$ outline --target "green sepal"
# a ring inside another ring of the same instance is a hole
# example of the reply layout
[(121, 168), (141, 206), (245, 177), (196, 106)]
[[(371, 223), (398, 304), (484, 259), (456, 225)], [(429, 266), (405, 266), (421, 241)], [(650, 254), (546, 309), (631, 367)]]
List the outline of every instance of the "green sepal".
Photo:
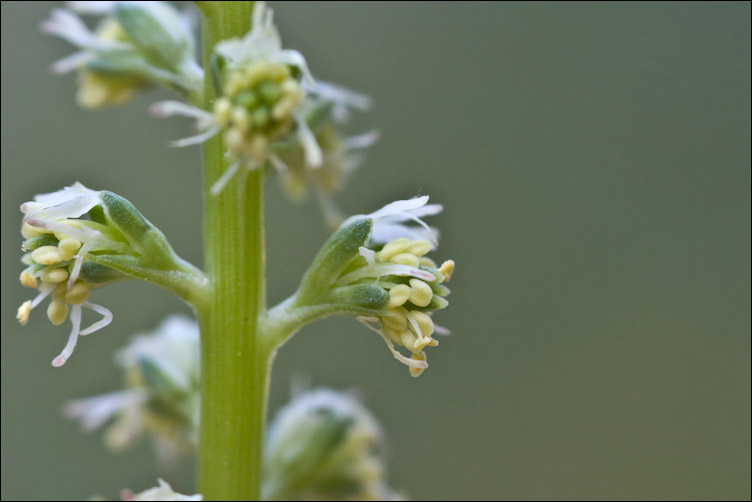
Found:
[(389, 299), (389, 293), (383, 288), (379, 286), (364, 284), (339, 287), (331, 291), (327, 299), (327, 303), (350, 305), (366, 309), (379, 311), (385, 309)]
[(119, 280), (123, 280), (131, 277), (115, 269), (101, 264), (87, 260), (82, 263), (79, 277), (86, 282), (92, 284), (101, 285), (113, 282)]
[(324, 302), (328, 291), (351, 260), (359, 255), (359, 248), (365, 244), (370, 236), (373, 225), (373, 221), (369, 218), (363, 218), (337, 230), (325, 243), (304, 275), (296, 297), (296, 306), (318, 304)]
[(140, 256), (141, 267), (164, 269), (173, 268), (175, 255), (167, 240), (160, 230), (143, 217), (133, 204), (121, 196), (105, 190), (100, 193), (105, 215), (110, 223), (125, 236), (129, 244)]
[(159, 62), (159, 67), (176, 70), (186, 55), (190, 56), (191, 45), (189, 40), (184, 37), (179, 17), (175, 9), (165, 2), (117, 2), (114, 12), (114, 16), (126, 32), (133, 43), (141, 48)]
[(59, 241), (53, 234), (49, 233), (45, 233), (45, 234), (30, 238), (24, 241), (22, 245), (22, 250), (27, 251), (32, 251), (40, 247), (45, 246), (58, 246)]
[(190, 384), (177, 368), (169, 361), (144, 355), (140, 355), (137, 360), (138, 367), (143, 378), (150, 391), (156, 396), (169, 401), (172, 398), (183, 396), (190, 390)]

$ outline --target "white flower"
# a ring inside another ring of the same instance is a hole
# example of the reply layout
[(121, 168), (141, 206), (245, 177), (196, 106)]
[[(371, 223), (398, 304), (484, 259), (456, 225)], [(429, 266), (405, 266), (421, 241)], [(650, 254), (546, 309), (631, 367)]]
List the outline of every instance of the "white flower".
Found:
[[(70, 10), (54, 9), (50, 17), (41, 24), (42, 32), (62, 38), (78, 47), (79, 51), (54, 63), (51, 70), (59, 74), (79, 69), (80, 83), (77, 99), (82, 106), (92, 108), (121, 104), (127, 101), (136, 91), (154, 83), (188, 94), (199, 91), (204, 73), (193, 58), (195, 44), (190, 23), (167, 2), (97, 2), (81, 1), (68, 3)], [(93, 33), (71, 10), (81, 13), (106, 16)]]
[[(395, 201), (368, 215), (357, 215), (349, 217), (342, 225), (343, 227), (359, 219), (369, 218), (373, 219), (373, 229), (370, 241), (374, 243), (387, 243), (396, 239), (405, 238), (416, 240), (427, 240), (435, 247), (438, 243), (438, 230), (427, 225), (421, 218), (437, 214), (443, 210), (443, 206), (439, 204), (427, 204), (429, 197), (428, 195), (406, 200)], [(418, 226), (407, 225), (411, 222), (417, 223)]]
[[(30, 311), (51, 294), (53, 298), (47, 311), (50, 321), (57, 325), (66, 320), (69, 310), (72, 327), (68, 342), (62, 352), (52, 362), (53, 366), (62, 366), (73, 352), (79, 335), (87, 335), (106, 327), (112, 320), (112, 313), (104, 307), (87, 301), (93, 285), (79, 278), (83, 263), (89, 252), (103, 250), (127, 252), (129, 248), (115, 237), (104, 224), (78, 219), (102, 203), (99, 193), (91, 190), (78, 183), (59, 191), (36, 196), (33, 201), (22, 204), (21, 210), (24, 214), (22, 232), (27, 239), (24, 243), (24, 249), (29, 250), (23, 261), (29, 266), (21, 275), (21, 282), (27, 287), (36, 287), (41, 280), (40, 293), (32, 300), (25, 302), (18, 310), (18, 320), (26, 325)], [(85, 329), (81, 329), (82, 306), (88, 308), (102, 315), (102, 319)]]
[(279, 169), (284, 169), (284, 164), (274, 151), (274, 145), (294, 136), (303, 149), (306, 163), (313, 167), (319, 167), (323, 160), (321, 150), (301, 111), (305, 91), (301, 86), (301, 77), (313, 86), (313, 80), (305, 60), (299, 52), (282, 48), (279, 34), (273, 23), (272, 11), (262, 2), (258, 2), (254, 9), (252, 28), (245, 37), (221, 41), (214, 50), (222, 64), (216, 68), (217, 86), (217, 98), (210, 112), (181, 102), (167, 101), (153, 104), (150, 111), (157, 117), (186, 116), (195, 119), (199, 134), (173, 142), (172, 146), (179, 147), (202, 143), (220, 133), (232, 162), (220, 178), (213, 183), (212, 194), (219, 194), (230, 180), (242, 169), (250, 170), (263, 168), (268, 163)]
[(187, 495), (176, 493), (167, 482), (160, 478), (158, 481), (159, 485), (136, 494), (128, 490), (124, 490), (121, 494), (122, 500), (127, 501), (202, 501), (203, 497), (201, 494)]
[(253, 11), (252, 27), (248, 34), (242, 39), (235, 38), (219, 42), (216, 47), (215, 52), (224, 57), (230, 70), (245, 69), (260, 61), (275, 63), (298, 68), (309, 83), (313, 85), (314, 81), (303, 55), (297, 51), (288, 49), (282, 49), (281, 37), (273, 21), (273, 11), (267, 7), (266, 2), (260, 1), (255, 4)]
[(117, 451), (133, 445), (144, 433), (148, 433), (152, 440), (160, 460), (164, 465), (174, 465), (180, 453), (192, 452), (196, 445), (199, 416), (199, 330), (196, 322), (183, 316), (170, 316), (153, 332), (136, 336), (129, 345), (117, 353), (116, 362), (124, 371), (127, 389), (72, 401), (66, 404), (65, 415), (79, 421), (84, 431), (91, 431), (114, 419), (105, 434), (107, 445)]

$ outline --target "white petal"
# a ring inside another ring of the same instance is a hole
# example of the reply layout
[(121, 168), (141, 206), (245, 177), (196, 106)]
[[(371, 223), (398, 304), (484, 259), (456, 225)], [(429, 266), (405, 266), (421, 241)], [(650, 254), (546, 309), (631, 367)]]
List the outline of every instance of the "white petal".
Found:
[(364, 111), (369, 110), (372, 106), (372, 99), (366, 95), (332, 83), (317, 80), (315, 84), (311, 86), (305, 86), (308, 91), (319, 96), (324, 99), (330, 101), (343, 104)]
[(213, 121), (213, 114), (207, 111), (180, 101), (160, 101), (152, 104), (149, 109), (150, 113), (156, 117), (161, 118), (173, 116), (185, 116), (208, 122)]
[(35, 196), (34, 201), (22, 204), (20, 208), (26, 217), (40, 220), (78, 218), (101, 203), (99, 192), (91, 190), (76, 181), (72, 186), (50, 193)]
[(50, 67), (51, 72), (55, 74), (63, 74), (83, 66), (91, 60), (95, 56), (88, 52), (80, 51), (72, 54), (71, 55), (56, 61)]
[[(426, 205), (429, 199), (429, 196), (425, 196), (417, 197), (412, 199), (395, 201), (388, 204), (376, 211), (370, 214), (369, 217), (376, 219), (387, 217), (399, 217), (408, 212), (413, 211)], [(397, 221), (405, 221), (403, 220), (394, 220)]]
[(377, 130), (373, 130), (366, 133), (344, 139), (341, 144), (343, 149), (348, 150), (358, 150), (367, 148), (373, 145), (380, 138), (380, 134)]
[(315, 136), (308, 126), (306, 122), (303, 118), (296, 115), (295, 119), (298, 126), (298, 136), (304, 151), (306, 163), (309, 167), (316, 168), (320, 167), (323, 161), (323, 155), (321, 149), (316, 140)]
[(435, 246), (438, 234), (438, 230), (433, 227), (424, 228), (422, 227), (411, 227), (398, 223), (378, 223), (374, 222), (374, 227), (371, 237), (371, 241), (375, 243), (387, 243), (399, 238), (404, 237), (414, 240), (426, 240), (430, 242)]
[(295, 50), (285, 49), (287, 50), (282, 50), (273, 56), (273, 61), (280, 63), (297, 67), (302, 72), (304, 80), (313, 85), (315, 82), (304, 57), (301, 53)]
[(145, 399), (143, 392), (135, 389), (126, 390), (113, 392), (102, 395), (70, 401), (65, 405), (64, 414), (69, 418), (78, 420), (85, 431), (89, 431), (97, 429), (111, 418), (118, 412), (123, 409), (143, 402)]
[(113, 12), (116, 2), (114, 1), (107, 1), (104, 0), (100, 1), (70, 1), (66, 2), (66, 6), (72, 10), (83, 14), (98, 15), (104, 15)]

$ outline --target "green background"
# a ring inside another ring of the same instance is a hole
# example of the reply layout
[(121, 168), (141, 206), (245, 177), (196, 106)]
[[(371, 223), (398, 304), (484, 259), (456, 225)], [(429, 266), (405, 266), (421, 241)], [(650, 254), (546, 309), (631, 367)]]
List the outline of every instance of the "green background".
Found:
[[(373, 95), (376, 109), (352, 123), (352, 133), (378, 127), (383, 136), (338, 202), (346, 213), (369, 212), (392, 200), (427, 192), (447, 209), (432, 221), (443, 230), (438, 257), (457, 260), (450, 307), (435, 318), (455, 333), (430, 352), (430, 369), (417, 380), (391, 357), (380, 338), (350, 319), (330, 319), (308, 327), (281, 351), (274, 368), (271, 410), (286, 401), (293, 378), (309, 378), (312, 384), (358, 389), (388, 431), (391, 483), (414, 498), (750, 499), (750, 3), (643, 4), (345, 4), (273, 3), (286, 46), (303, 50), (315, 75)], [(66, 341), (69, 325), (52, 327), (40, 307), (25, 329), (15, 322), (16, 307), (33, 293), (20, 287), (19, 203), (77, 180), (94, 189), (107, 188), (128, 198), (167, 235), (182, 256), (201, 264), (201, 213), (199, 149), (170, 150), (167, 142), (192, 132), (187, 120), (153, 120), (145, 108), (167, 93), (150, 93), (122, 109), (88, 113), (74, 105), (75, 78), (49, 76), (48, 64), (73, 50), (65, 42), (40, 35), (37, 27), (53, 4), (2, 2), (2, 499), (79, 499), (98, 493), (114, 499), (122, 486), (140, 490), (155, 484), (157, 473), (147, 444), (116, 457), (105, 452), (99, 434), (85, 435), (59, 414), (65, 400), (117, 389), (120, 378), (111, 356), (134, 333), (154, 327), (166, 313), (188, 310), (168, 293), (135, 281), (98, 290), (94, 300), (114, 310), (114, 324), (82, 342), (64, 369), (49, 366)], [(316, 205), (290, 206), (274, 179), (267, 186), (269, 295), (272, 303), (288, 295), (325, 236)], [(186, 462), (170, 480), (190, 493), (192, 465)]]

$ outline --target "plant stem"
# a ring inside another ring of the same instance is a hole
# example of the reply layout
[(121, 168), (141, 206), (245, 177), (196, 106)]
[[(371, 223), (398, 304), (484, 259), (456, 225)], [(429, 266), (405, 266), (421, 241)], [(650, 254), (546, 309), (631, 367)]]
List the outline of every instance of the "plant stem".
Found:
[[(272, 349), (266, 345), (259, 333), (259, 317), (264, 314), (265, 296), (265, 275), (263, 173), (259, 170), (236, 176), (219, 195), (212, 195), (209, 190), (228, 166), (221, 137), (217, 136), (204, 144), (204, 227), (206, 270), (213, 287), (212, 299), (199, 312), (202, 346), (202, 406), (198, 468), (198, 489), (206, 500), (258, 500), (260, 496), (265, 414)], [(232, 37), (243, 37), (250, 27), (253, 2), (197, 2), (203, 14), (203, 45), (205, 74), (204, 108), (211, 109), (216, 94), (212, 84), (210, 55), (217, 42)]]

